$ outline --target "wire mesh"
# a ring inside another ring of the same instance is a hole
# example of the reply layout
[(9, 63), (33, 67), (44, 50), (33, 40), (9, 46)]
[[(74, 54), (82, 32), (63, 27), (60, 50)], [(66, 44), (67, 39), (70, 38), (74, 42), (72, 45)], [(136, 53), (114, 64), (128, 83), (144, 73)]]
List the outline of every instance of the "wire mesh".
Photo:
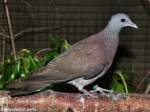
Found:
[[(77, 0), (19, 0), (21, 1), (15, 0), (11, 0), (8, 4), (10, 10), (12, 23), (13, 23), (13, 29), (15, 34), (25, 29), (40, 28), (47, 28), (47, 30), (33, 31), (29, 32), (17, 37), (16, 42), (16, 47), (18, 50), (23, 48), (32, 49), (34, 52), (40, 49), (49, 47), (50, 45), (49, 39), (50, 35), (58, 34), (62, 37), (67, 39), (72, 44), (92, 34), (102, 30), (106, 24), (112, 14), (120, 12), (127, 13), (132, 19), (138, 25), (140, 29), (136, 31), (129, 29), (125, 29), (121, 32), (120, 37), (120, 44), (126, 47), (127, 49), (132, 55), (131, 57), (123, 57), (117, 61), (118, 67), (117, 69), (122, 69), (120, 70), (127, 71), (134, 79), (134, 84), (138, 84), (142, 78), (150, 69), (150, 51), (149, 53), (150, 45), (150, 37), (149, 39), (150, 31), (150, 17), (145, 10), (142, 5), (140, 1), (134, 0), (115, 0), (117, 1), (109, 0), (83, 0), (85, 1)], [(0, 26), (7, 30), (7, 25), (3, 7), (3, 2), (4, 1), (0, 0)], [(147, 84), (149, 79), (144, 83)], [(2, 48), (2, 43), (0, 47)]]

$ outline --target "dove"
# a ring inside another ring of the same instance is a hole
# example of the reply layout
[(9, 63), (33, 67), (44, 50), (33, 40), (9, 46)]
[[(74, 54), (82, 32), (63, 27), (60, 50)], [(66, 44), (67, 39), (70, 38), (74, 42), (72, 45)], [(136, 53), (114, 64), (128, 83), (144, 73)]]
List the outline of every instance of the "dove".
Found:
[[(53, 84), (62, 83), (70, 84), (73, 85), (78, 88), (79, 91), (84, 93), (85, 94), (91, 95), (91, 93), (85, 89), (83, 88), (86, 86), (92, 83), (96, 80), (104, 75), (108, 70), (113, 62), (118, 47), (119, 41), (119, 33), (123, 27), (132, 27), (136, 29), (138, 28), (136, 24), (132, 22), (128, 15), (127, 15), (123, 13), (118, 13), (113, 15), (106, 26), (102, 31), (92, 35), (78, 42), (71, 46), (72, 47), (51, 61), (46, 65), (40, 69), (30, 74), (28, 79), (19, 83), (13, 83), (8, 85), (7, 88), (11, 89), (12, 88), (14, 89), (8, 93), (12, 96), (21, 95), (33, 93), (40, 90)], [(99, 88), (99, 89), (100, 92), (104, 92), (108, 90), (101, 88)]]

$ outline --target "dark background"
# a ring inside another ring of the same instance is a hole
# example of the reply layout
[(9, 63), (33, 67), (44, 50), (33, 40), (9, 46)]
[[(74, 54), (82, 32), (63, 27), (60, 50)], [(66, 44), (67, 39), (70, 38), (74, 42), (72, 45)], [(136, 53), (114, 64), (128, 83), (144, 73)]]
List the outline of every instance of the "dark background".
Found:
[[(49, 37), (53, 34), (57, 34), (68, 40), (68, 42), (72, 44), (92, 34), (102, 30), (105, 26), (110, 18), (111, 15), (119, 12), (128, 14), (133, 21), (139, 26), (139, 30), (135, 30), (130, 28), (126, 28), (121, 31), (120, 36), (120, 43), (121, 47), (119, 47), (119, 52), (117, 53), (117, 57), (115, 61), (115, 65), (113, 68), (122, 70), (127, 72), (130, 76), (132, 83), (136, 86), (150, 70), (150, 15), (149, 10), (150, 4), (147, 8), (142, 4), (144, 4), (143, 0), (9, 0), (8, 3), (9, 9), (10, 11), (14, 34), (15, 34), (25, 29), (38, 28), (48, 27), (48, 30), (38, 31), (33, 31), (29, 33), (26, 33), (18, 37), (19, 38), (15, 41), (17, 50), (24, 48), (30, 49), (34, 52), (44, 48), (48, 48), (50, 46)], [(8, 28), (4, 8), (3, 2), (4, 1), (0, 0), (0, 31), (1, 33), (4, 28), (7, 34)], [(1, 39), (0, 48), (0, 57), (2, 54), (2, 41)], [(143, 86), (146, 86), (150, 80), (150, 79), (146, 79)]]

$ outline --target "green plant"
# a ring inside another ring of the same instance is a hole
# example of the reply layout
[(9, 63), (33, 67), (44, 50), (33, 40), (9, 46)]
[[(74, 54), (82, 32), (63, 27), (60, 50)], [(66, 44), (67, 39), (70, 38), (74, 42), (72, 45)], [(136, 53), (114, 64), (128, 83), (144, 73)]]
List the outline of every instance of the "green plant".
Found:
[(27, 79), (28, 78), (28, 74), (33, 71), (37, 69), (42, 66), (42, 61), (37, 58), (37, 57), (32, 54), (34, 53), (30, 53), (32, 52), (26, 49), (23, 49), (17, 53), (17, 58), (15, 62), (14, 59), (12, 56), (10, 56), (6, 59), (4, 64), (1, 64), (2, 68), (1, 66), (1, 72), (3, 72), (3, 74), (0, 80), (0, 88), (3, 88), (5, 84), (9, 83), (13, 81), (14, 81), (19, 78), (23, 80)]
[(50, 51), (45, 53), (43, 58), (45, 63), (53, 59), (59, 55), (66, 50), (70, 48), (71, 45), (69, 44), (68, 43), (66, 40), (57, 36), (53, 36), (55, 37), (51, 37), (50, 40), (51, 44), (53, 49)]
[(128, 74), (122, 71), (116, 71), (116, 74), (115, 74), (111, 83), (111, 89), (117, 92), (121, 92), (130, 93), (135, 91), (135, 88), (130, 84), (129, 83), (129, 79)]
[(27, 49), (23, 49), (18, 52), (17, 53), (17, 57), (16, 62), (13, 57), (14, 56), (8, 56), (5, 61), (4, 64), (0, 64), (0, 73), (2, 74), (0, 80), (0, 89), (4, 88), (5, 85), (12, 82), (17, 80), (18, 79), (22, 80), (26, 80), (31, 72), (32, 72), (38, 69), (42, 66), (43, 66), (49, 61), (56, 57), (65, 50), (67, 50), (70, 46), (71, 45), (67, 43), (67, 41), (59, 37), (52, 37), (50, 42), (52, 43), (53, 49), (50, 51), (45, 53), (43, 57), (44, 58), (39, 58), (35, 55), (29, 50)]

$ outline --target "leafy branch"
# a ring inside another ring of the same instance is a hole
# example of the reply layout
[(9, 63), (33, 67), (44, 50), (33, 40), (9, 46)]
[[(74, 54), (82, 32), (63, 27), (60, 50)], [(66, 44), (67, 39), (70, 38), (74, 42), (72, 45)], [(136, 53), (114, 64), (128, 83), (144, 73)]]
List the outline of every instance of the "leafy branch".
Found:
[(5, 85), (14, 81), (19, 80), (26, 80), (31, 72), (32, 72), (38, 69), (43, 66), (49, 61), (53, 59), (63, 52), (64, 51), (68, 49), (69, 49), (70, 45), (67, 41), (57, 36), (55, 37), (51, 37), (50, 40), (53, 49), (50, 50), (46, 52), (44, 52), (42, 57), (39, 57), (37, 56), (43, 53), (41, 52), (43, 51), (38, 52), (38, 55), (37, 54), (33, 54), (30, 50), (26, 49), (23, 49), (18, 52), (17, 52), (16, 56), (17, 56), (15, 61), (10, 55), (4, 62), (4, 64), (0, 64), (0, 70), (1, 74), (2, 72), (4, 73), (0, 79), (0, 87), (1, 89), (5, 87)]

